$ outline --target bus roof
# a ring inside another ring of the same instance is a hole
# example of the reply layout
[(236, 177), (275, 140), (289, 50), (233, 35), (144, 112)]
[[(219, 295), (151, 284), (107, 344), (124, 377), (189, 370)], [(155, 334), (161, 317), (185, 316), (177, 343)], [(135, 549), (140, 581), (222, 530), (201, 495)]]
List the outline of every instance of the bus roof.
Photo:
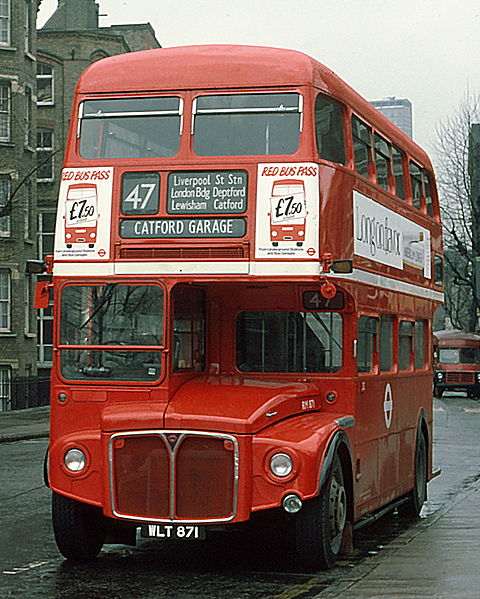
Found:
[(438, 342), (455, 342), (472, 341), (480, 343), (480, 335), (455, 329), (447, 329), (445, 330), (436, 331), (433, 333)]
[(178, 47), (153, 49), (112, 56), (93, 63), (80, 77), (76, 93), (89, 94), (166, 91), (170, 90), (225, 89), (312, 85), (329, 95), (343, 102), (389, 138), (406, 149), (426, 166), (432, 166), (425, 152), (402, 131), (386, 118), (332, 71), (311, 57), (299, 51), (267, 47), (238, 45), (195, 45)]

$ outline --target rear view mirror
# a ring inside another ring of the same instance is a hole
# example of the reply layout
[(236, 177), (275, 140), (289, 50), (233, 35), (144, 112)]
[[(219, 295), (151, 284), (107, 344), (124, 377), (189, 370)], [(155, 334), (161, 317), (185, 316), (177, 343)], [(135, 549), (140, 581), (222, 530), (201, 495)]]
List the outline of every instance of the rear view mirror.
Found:
[(346, 259), (339, 259), (332, 262), (329, 269), (335, 273), (342, 274), (349, 274), (353, 272), (353, 264), (352, 260)]

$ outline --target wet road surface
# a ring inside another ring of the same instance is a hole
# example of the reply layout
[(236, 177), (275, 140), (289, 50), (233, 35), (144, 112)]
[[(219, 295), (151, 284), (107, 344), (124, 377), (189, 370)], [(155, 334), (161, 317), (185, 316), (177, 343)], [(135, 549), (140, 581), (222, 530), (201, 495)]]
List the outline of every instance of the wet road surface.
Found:
[(124, 599), (131, 598), (185, 599), (204, 597), (215, 599), (309, 599), (328, 591), (332, 584), (347, 578), (360, 565), (366, 572), (381, 560), (385, 549), (407, 528), (412, 534), (428, 520), (434, 518), (480, 477), (480, 453), (478, 440), (480, 425), (480, 402), (451, 396), (435, 402), (434, 464), (442, 468), (442, 475), (429, 484), (429, 500), (423, 511), (423, 520), (411, 522), (392, 514), (356, 533), (354, 553), (341, 561), (333, 571), (314, 573), (302, 572), (301, 564), (291, 565), (287, 539), (265, 539), (260, 532), (254, 535), (241, 533), (218, 534), (204, 542), (166, 544), (141, 539), (136, 548), (117, 545), (108, 545), (96, 562), (88, 564), (70, 564), (60, 556), (53, 539), (50, 522), (50, 491), (43, 486), (42, 473), (43, 456), (47, 445), (45, 439), (3, 444), (0, 448), (0, 479), (4, 481), (0, 490), (0, 599), (13, 598)]

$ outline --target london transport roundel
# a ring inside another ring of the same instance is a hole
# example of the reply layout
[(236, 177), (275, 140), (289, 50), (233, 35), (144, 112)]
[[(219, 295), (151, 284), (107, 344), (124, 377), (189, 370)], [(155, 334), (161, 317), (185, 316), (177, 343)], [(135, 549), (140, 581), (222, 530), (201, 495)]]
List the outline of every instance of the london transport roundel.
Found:
[(393, 411), (393, 398), (392, 391), (390, 383), (386, 383), (383, 406), (386, 427), (389, 429), (391, 427)]

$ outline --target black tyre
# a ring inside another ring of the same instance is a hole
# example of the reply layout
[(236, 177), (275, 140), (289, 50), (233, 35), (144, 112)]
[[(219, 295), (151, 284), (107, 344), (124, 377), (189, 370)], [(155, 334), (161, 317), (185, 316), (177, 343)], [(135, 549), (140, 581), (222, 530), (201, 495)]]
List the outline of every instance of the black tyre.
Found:
[(444, 388), (442, 387), (434, 386), (434, 397), (439, 398), (441, 398), (443, 394), (444, 390)]
[(295, 535), (296, 547), (301, 566), (311, 569), (328, 569), (333, 567), (340, 552), (342, 541), (347, 519), (348, 507), (348, 499), (345, 487), (343, 472), (339, 457), (336, 455), (332, 466), (332, 470), (328, 482), (321, 491), (319, 496), (308, 502), (304, 506), (295, 517)]
[(401, 506), (400, 512), (404, 515), (411, 517), (418, 517), (423, 504), (427, 498), (428, 461), (428, 455), (426, 439), (424, 434), (420, 433), (416, 443), (415, 460), (414, 487), (408, 497), (408, 501)]
[(103, 545), (106, 533), (105, 520), (100, 509), (58, 494), (54, 492), (52, 496), (52, 519), (55, 538), (58, 547), (64, 558), (76, 560), (92, 560), (97, 556)]

